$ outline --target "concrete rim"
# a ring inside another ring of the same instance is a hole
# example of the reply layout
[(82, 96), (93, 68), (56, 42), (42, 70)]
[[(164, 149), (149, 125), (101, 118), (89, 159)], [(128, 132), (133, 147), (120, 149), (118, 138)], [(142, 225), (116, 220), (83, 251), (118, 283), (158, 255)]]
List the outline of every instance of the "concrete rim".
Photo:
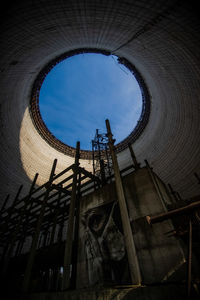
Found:
[[(68, 58), (78, 54), (85, 53), (96, 53), (102, 54), (108, 56), (112, 54), (111, 52), (102, 49), (88, 48), (81, 48), (66, 52), (50, 61), (39, 73), (33, 85), (29, 108), (30, 115), (32, 119), (34, 125), (40, 135), (50, 146), (64, 154), (74, 157), (75, 155), (75, 148), (68, 145), (64, 143), (55, 137), (50, 131), (45, 124), (43, 120), (40, 112), (39, 103), (39, 97), (40, 89), (48, 73), (59, 63)], [(119, 143), (115, 145), (117, 153), (121, 152), (127, 148), (129, 143), (133, 143), (140, 136), (148, 122), (149, 118), (150, 110), (150, 98), (148, 90), (143, 78), (139, 72), (134, 65), (129, 62), (126, 58), (117, 56), (119, 63), (124, 65), (133, 75), (137, 81), (141, 91), (142, 97), (142, 111), (139, 119), (136, 125), (128, 136)], [(88, 150), (80, 150), (80, 158), (85, 159), (92, 159), (92, 151)]]

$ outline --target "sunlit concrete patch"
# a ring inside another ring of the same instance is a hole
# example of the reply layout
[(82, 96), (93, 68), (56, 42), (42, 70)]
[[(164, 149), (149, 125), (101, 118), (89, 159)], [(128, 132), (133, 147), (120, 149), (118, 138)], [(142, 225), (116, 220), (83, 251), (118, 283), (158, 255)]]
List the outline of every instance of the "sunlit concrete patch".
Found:
[[(39, 173), (37, 184), (41, 185), (47, 181), (49, 177), (54, 159), (57, 159), (56, 173), (58, 173), (74, 163), (74, 158), (66, 155), (58, 151), (53, 148), (40, 136), (32, 122), (29, 112), (27, 107), (25, 111), (23, 120), (21, 125), (20, 136), (20, 150), (23, 167), (28, 177), (33, 180), (35, 173)], [(92, 171), (92, 161), (80, 159), (80, 166), (84, 168), (89, 171)]]

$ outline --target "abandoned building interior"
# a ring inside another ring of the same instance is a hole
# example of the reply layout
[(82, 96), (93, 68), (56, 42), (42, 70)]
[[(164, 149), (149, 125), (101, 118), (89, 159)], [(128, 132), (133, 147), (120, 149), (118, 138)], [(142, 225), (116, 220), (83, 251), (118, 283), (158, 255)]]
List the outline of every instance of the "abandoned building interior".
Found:
[[(0, 134), (1, 140), (0, 183), (0, 277), (2, 299), (81, 300), (139, 299), (143, 300), (158, 299), (200, 299), (200, 95), (200, 26), (199, 11), (194, 1), (181, 0), (24, 0), (18, 1), (7, 0), (1, 11), (0, 84)], [(106, 132), (95, 131), (91, 150), (83, 150), (79, 141), (74, 145), (68, 145), (57, 139), (48, 129), (42, 119), (39, 107), (39, 94), (42, 83), (53, 67), (63, 60), (81, 53), (100, 53), (107, 56), (116, 55), (119, 64), (126, 66), (135, 77), (140, 87), (142, 96), (142, 112), (135, 129), (123, 140), (116, 144), (109, 115), (105, 121)]]

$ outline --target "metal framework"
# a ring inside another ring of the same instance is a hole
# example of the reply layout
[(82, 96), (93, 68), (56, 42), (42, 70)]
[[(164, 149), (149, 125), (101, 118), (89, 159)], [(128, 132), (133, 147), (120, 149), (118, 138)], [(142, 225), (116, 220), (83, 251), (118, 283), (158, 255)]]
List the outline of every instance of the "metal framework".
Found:
[[(199, 215), (200, 201), (195, 201), (197, 202), (194, 202), (179, 208), (173, 209), (165, 213), (160, 214), (155, 216), (146, 216), (147, 222), (151, 225), (155, 223), (163, 222), (163, 221), (179, 217), (182, 217), (179, 221), (177, 226), (174, 227), (177, 228), (168, 233), (177, 236), (183, 236), (187, 234), (188, 234), (188, 238), (186, 240), (187, 244), (188, 243), (187, 266), (187, 299), (190, 300), (192, 299), (192, 245), (193, 243), (192, 238), (194, 233), (192, 228), (197, 227), (196, 230), (198, 231), (199, 227), (196, 226), (199, 225)], [(198, 222), (198, 224), (196, 221), (195, 223), (195, 218)]]
[[(0, 281), (4, 289), (8, 291), (11, 286), (14, 292), (19, 289), (19, 293), (27, 293), (32, 291), (54, 291), (63, 290), (76, 287), (77, 257), (78, 242), (79, 210), (80, 201), (81, 197), (104, 185), (106, 181), (114, 179), (114, 174), (111, 174), (111, 164), (108, 146), (108, 139), (106, 134), (99, 134), (98, 129), (93, 144), (93, 153), (96, 160), (95, 170), (94, 174), (90, 173), (79, 165), (80, 151), (80, 143), (77, 142), (75, 162), (60, 173), (56, 174), (57, 159), (54, 160), (49, 178), (49, 180), (39, 187), (37, 185), (38, 173), (36, 173), (27, 196), (20, 197), (23, 186), (21, 185), (18, 190), (12, 204), (8, 207), (9, 194), (5, 199), (0, 211), (0, 276)], [(135, 168), (134, 164), (120, 171), (121, 176), (128, 173), (132, 172)], [(103, 159), (104, 178), (100, 169), (101, 161)]]
[[(63, 291), (71, 288), (76, 289), (78, 246), (78, 237), (80, 202), (81, 197), (88, 193), (93, 192), (96, 187), (100, 187), (109, 181), (114, 179), (120, 211), (122, 224), (125, 235), (125, 241), (132, 284), (137, 285), (141, 284), (140, 268), (131, 229), (121, 175), (125, 173), (140, 169), (140, 164), (137, 160), (131, 145), (129, 143), (129, 148), (132, 161), (132, 165), (120, 171), (117, 160), (113, 137), (108, 119), (106, 120), (107, 134), (100, 134), (98, 130), (92, 143), (94, 174), (90, 173), (79, 165), (80, 151), (80, 143), (77, 142), (74, 164), (68, 167), (58, 174), (56, 174), (57, 159), (54, 160), (48, 181), (40, 187), (36, 186), (39, 173), (36, 173), (28, 194), (24, 197), (20, 197), (23, 186), (21, 185), (18, 190), (11, 206), (6, 208), (9, 196), (7, 196), (0, 211), (0, 247), (1, 253), (0, 270), (0, 282), (7, 291), (11, 288), (15, 291), (19, 289), (19, 294), (24, 293), (46, 291)], [(147, 216), (147, 221), (151, 224), (181, 215), (183, 218), (174, 225), (175, 231), (170, 234), (182, 235), (188, 232), (188, 275), (187, 279), (188, 299), (191, 299), (192, 224), (195, 228), (192, 214), (196, 216), (199, 226), (199, 214), (200, 200), (184, 207), (169, 211), (157, 216)], [(161, 202), (165, 202), (155, 175), (147, 160), (144, 161)], [(182, 203), (180, 196), (169, 184), (169, 188), (174, 200), (172, 204)], [(194, 174), (197, 179), (199, 184), (199, 175)], [(114, 171), (111, 175), (111, 167)], [(28, 248), (24, 249), (27, 244)]]
[[(87, 171), (79, 165), (80, 149), (79, 141), (76, 148), (75, 163), (56, 175), (56, 169), (57, 159), (54, 160), (49, 178), (49, 180), (39, 187), (37, 185), (38, 173), (36, 173), (27, 196), (20, 197), (23, 186), (21, 185), (18, 190), (12, 204), (8, 207), (9, 194), (5, 199), (0, 211), (0, 277), (0, 281), (3, 288), (8, 292), (11, 286), (13, 291), (19, 291), (19, 294), (34, 291), (58, 291), (76, 287), (77, 257), (78, 242), (79, 210), (80, 201), (81, 197), (88, 193), (93, 192), (97, 187), (101, 187), (104, 183), (100, 177)], [(134, 165), (131, 165), (120, 171), (121, 176), (134, 170)], [(109, 157), (108, 148), (102, 148), (102, 144), (97, 145), (103, 153), (99, 158), (103, 158), (105, 154)], [(107, 173), (111, 172), (111, 165), (104, 164)], [(109, 180), (114, 179), (114, 174), (111, 174)], [(99, 151), (94, 153), (99, 156)], [(107, 139), (105, 134), (103, 140)], [(106, 155), (106, 160), (108, 163), (108, 159)]]
[(111, 178), (112, 170), (112, 163), (111, 156), (109, 150), (108, 139), (107, 134), (103, 133), (99, 133), (99, 129), (96, 129), (96, 133), (94, 139), (93, 141), (92, 139), (92, 146), (93, 166), (93, 174), (98, 177), (102, 180), (103, 184), (107, 182), (109, 177), (110, 178)]
[[(58, 174), (55, 174), (57, 161), (55, 158), (52, 168), (49, 180), (40, 187), (36, 187), (36, 182), (39, 175), (36, 173), (28, 194), (20, 199), (21, 185), (12, 204), (9, 208), (5, 208), (9, 197), (7, 196), (0, 212), (1, 216), (0, 229), (1, 265), (1, 281), (7, 283), (11, 283), (10, 274), (16, 277), (10, 286), (14, 286), (16, 281), (21, 278), (21, 288), (24, 293), (28, 292), (34, 277), (40, 280), (40, 287), (42, 281), (44, 286), (51, 280), (51, 287), (55, 290), (59, 289), (63, 290), (75, 284), (76, 262), (77, 255), (76, 252), (78, 218), (79, 206), (79, 200), (81, 196), (94, 189), (94, 182), (101, 186), (101, 180), (83, 168), (79, 166), (79, 156), (80, 144), (77, 143), (75, 163), (68, 167)], [(23, 253), (23, 248), (28, 240), (31, 240), (30, 247), (27, 254)]]

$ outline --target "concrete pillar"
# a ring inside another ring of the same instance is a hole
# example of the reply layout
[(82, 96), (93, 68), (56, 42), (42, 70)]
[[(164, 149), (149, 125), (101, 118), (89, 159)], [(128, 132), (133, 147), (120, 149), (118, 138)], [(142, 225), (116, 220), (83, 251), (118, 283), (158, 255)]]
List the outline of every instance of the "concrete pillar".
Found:
[(141, 275), (137, 256), (131, 228), (129, 218), (126, 202), (122, 183), (120, 172), (116, 155), (114, 149), (114, 142), (112, 138), (112, 135), (110, 127), (109, 120), (106, 120), (107, 133), (109, 141), (109, 147), (113, 165), (115, 180), (116, 188), (118, 199), (119, 204), (124, 235), (125, 244), (128, 258), (130, 272), (131, 278), (133, 284), (140, 285), (141, 283)]

